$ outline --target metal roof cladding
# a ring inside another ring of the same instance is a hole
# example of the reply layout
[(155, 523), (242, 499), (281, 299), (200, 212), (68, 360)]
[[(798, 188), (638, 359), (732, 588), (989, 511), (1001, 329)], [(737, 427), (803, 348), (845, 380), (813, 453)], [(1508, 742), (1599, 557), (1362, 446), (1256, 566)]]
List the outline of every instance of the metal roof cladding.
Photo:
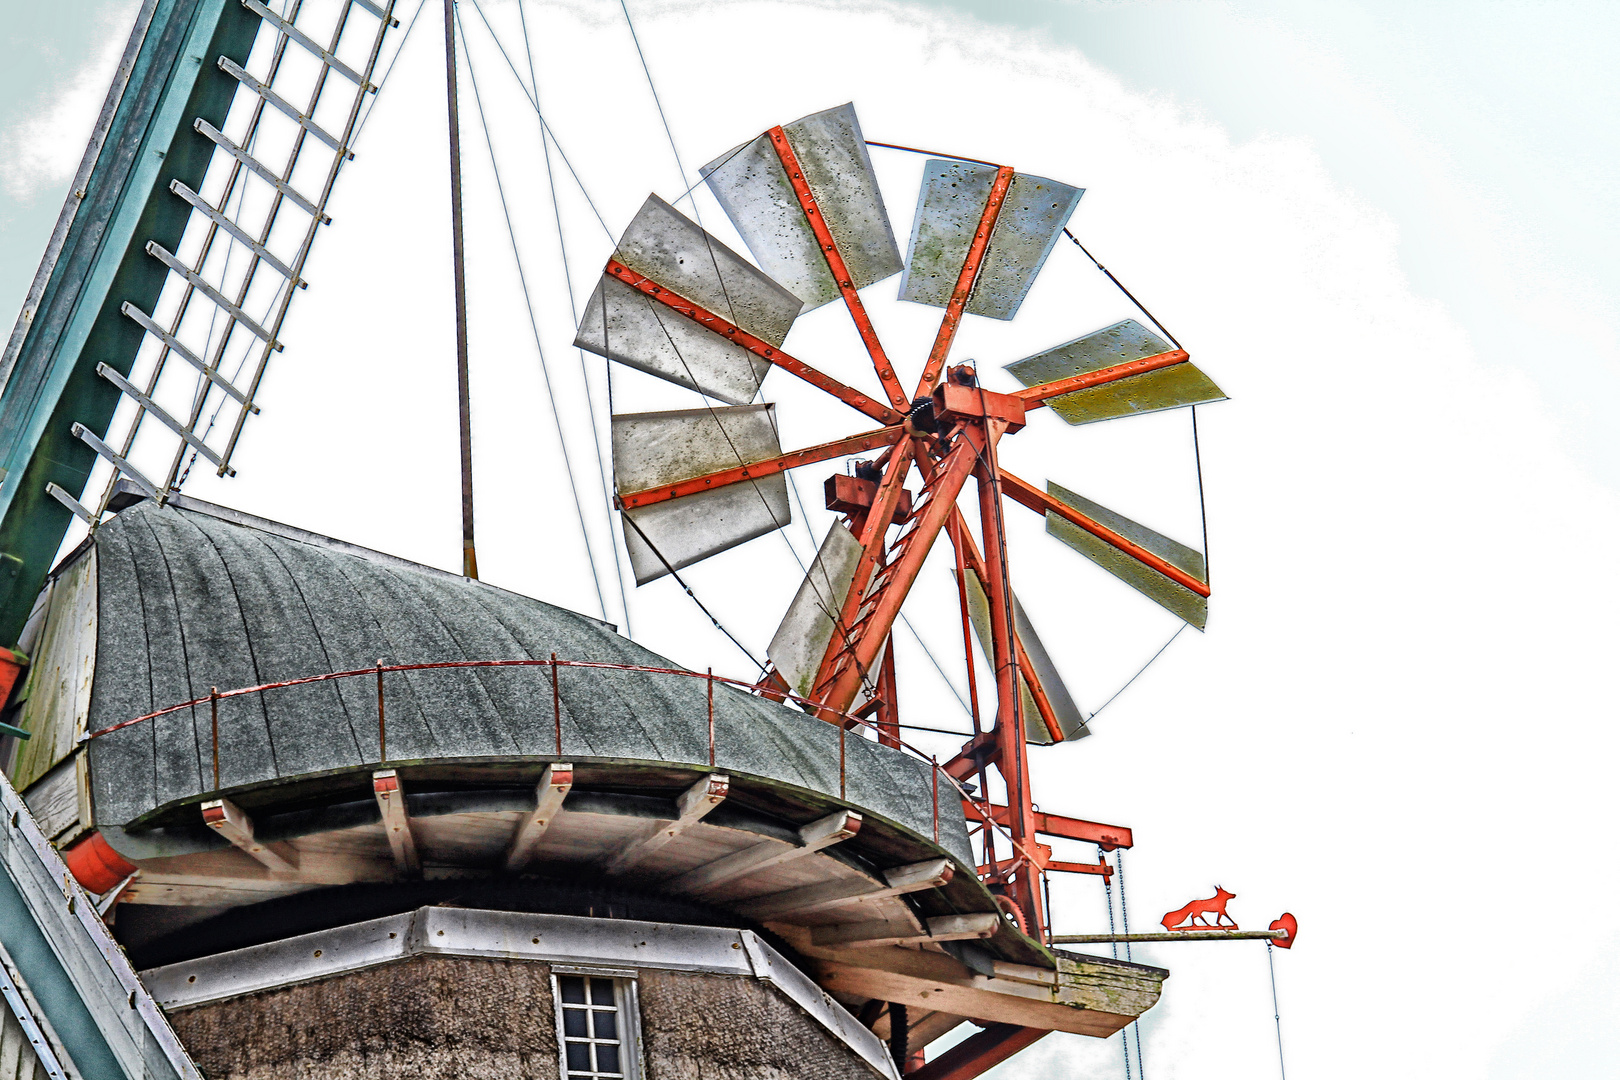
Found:
[[(585, 616), (472, 580), (181, 497), (165, 507), (141, 501), (100, 526), (91, 542), (97, 561), (96, 664), (86, 730), (94, 730), (221, 690), (392, 663), (529, 658), (594, 661), (656, 667), (677, 666)], [(555, 758), (555, 726), (549, 668), (417, 670), (387, 674), (387, 747), (390, 762)], [(220, 787), (252, 785), (373, 764), (378, 760), (376, 684), (366, 677), (280, 689), (219, 701)], [(702, 678), (562, 667), (559, 676), (563, 759), (709, 767), (707, 684)], [(124, 826), (160, 807), (212, 790), (210, 714), (203, 704), (92, 739), (89, 758), (97, 823)], [(717, 683), (714, 690), (715, 768), (839, 797), (839, 728), (784, 706)], [(930, 764), (851, 735), (846, 742), (846, 802), (927, 838), (936, 828)], [(942, 780), (937, 805), (941, 847), (971, 865), (965, 822), (954, 789)]]

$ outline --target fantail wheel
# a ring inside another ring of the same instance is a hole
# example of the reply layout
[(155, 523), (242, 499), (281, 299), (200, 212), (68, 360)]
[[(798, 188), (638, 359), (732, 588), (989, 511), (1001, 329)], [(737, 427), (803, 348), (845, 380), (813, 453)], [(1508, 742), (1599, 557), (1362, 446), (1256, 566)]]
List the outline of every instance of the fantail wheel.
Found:
[[(944, 767), (960, 778), (994, 767), (1007, 785), (1006, 825), (1016, 845), (1033, 847), (1034, 819), (1027, 787), (1026, 742), (1052, 743), (1084, 735), (1084, 719), (1009, 589), (1002, 499), (1045, 515), (1048, 531), (1184, 620), (1202, 628), (1209, 591), (1202, 555), (1049, 481), (1044, 490), (998, 466), (998, 442), (1024, 428), (1028, 412), (1045, 406), (1072, 425), (1218, 400), (1222, 393), (1181, 351), (1130, 319), (1007, 366), (1025, 390), (991, 392), (969, 365), (946, 366), (963, 315), (1012, 320), (1083, 193), (1076, 187), (967, 159), (929, 158), (907, 254), (902, 260), (854, 108), (847, 104), (770, 130), (702, 167), (703, 178), (754, 256), (757, 268), (654, 195), (625, 230), (580, 321), (577, 345), (727, 404), (614, 416), (613, 457), (624, 536), (638, 586), (784, 526), (792, 519), (784, 470), (864, 454), (853, 475), (827, 478), (828, 507), (840, 512), (768, 649), (770, 665), (760, 689), (793, 692), (823, 707), (829, 720), (854, 709), (876, 714), (879, 729), (894, 739), (891, 630), (931, 548), (943, 533), (954, 546), (960, 607), (996, 672), (997, 717)], [(783, 454), (772, 403), (757, 402), (763, 379), (775, 367), (840, 400), (878, 425), (831, 442)], [(871, 397), (782, 350), (797, 315), (840, 298), (868, 351), (882, 393)], [(859, 290), (902, 273), (898, 299), (945, 309), (938, 334), (909, 393), (873, 328)], [(1036, 865), (990, 852), (985, 875), (1005, 888), (1031, 926), (1041, 925)], [(957, 501), (970, 479), (978, 487), (978, 540)]]

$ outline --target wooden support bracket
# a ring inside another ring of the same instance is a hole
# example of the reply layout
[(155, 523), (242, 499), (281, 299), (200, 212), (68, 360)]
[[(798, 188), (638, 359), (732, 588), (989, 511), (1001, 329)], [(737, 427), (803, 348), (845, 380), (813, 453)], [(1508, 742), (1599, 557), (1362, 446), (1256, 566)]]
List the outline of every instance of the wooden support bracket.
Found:
[(851, 810), (841, 810), (806, 825), (798, 830), (800, 846), (789, 846), (777, 841), (765, 841), (726, 856), (670, 880), (666, 887), (675, 892), (699, 891), (710, 889), (738, 878), (806, 856), (853, 836), (858, 832), (862, 819), (860, 814)]
[(813, 927), (811, 931), (812, 944), (821, 947), (867, 948), (888, 945), (901, 945), (943, 941), (984, 939), (995, 935), (1003, 917), (996, 913), (973, 913), (929, 918), (921, 930), (899, 923), (879, 921)]
[(622, 873), (668, 844), (722, 803), (729, 792), (729, 777), (722, 774), (711, 774), (690, 787), (676, 801), (678, 815), (674, 820), (657, 822), (637, 840), (628, 843), (604, 866), (604, 873), (611, 875)]
[(573, 767), (571, 763), (553, 763), (546, 767), (536, 788), (536, 808), (517, 825), (503, 862), (505, 870), (510, 873), (519, 871), (532, 859), (535, 849), (552, 821), (562, 808), (563, 803), (573, 784)]
[(942, 886), (951, 880), (955, 869), (948, 859), (942, 858), (893, 868), (883, 873), (885, 884), (880, 886), (867, 882), (836, 881), (816, 884), (767, 896), (749, 903), (748, 912), (751, 917), (761, 920), (803, 914), (837, 906), (886, 898)]
[(253, 822), (249, 816), (227, 798), (204, 802), (200, 808), (204, 823), (236, 847), (276, 874), (292, 875), (297, 873), (296, 855), (290, 860), (269, 846), (255, 839)]
[(386, 769), (373, 772), (374, 793), (382, 816), (382, 823), (397, 867), (403, 874), (420, 875), (421, 867), (405, 801), (405, 796), (395, 769)]

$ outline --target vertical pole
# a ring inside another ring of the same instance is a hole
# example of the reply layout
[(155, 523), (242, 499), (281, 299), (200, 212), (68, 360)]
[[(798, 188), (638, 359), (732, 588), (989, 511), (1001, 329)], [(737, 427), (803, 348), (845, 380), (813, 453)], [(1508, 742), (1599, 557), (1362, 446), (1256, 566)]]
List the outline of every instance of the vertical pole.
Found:
[(455, 21), (455, 0), (443, 0), (449, 134), (449, 156), (457, 357), (463, 551), (463, 575), (474, 579), (478, 577), (474, 538), (474, 520), (468, 335), (466, 301), (462, 198)]
[(213, 788), (217, 792), (220, 788), (218, 706), (219, 696), (217, 686), (212, 686), (210, 698), (212, 743)]
[(846, 741), (848, 728), (840, 717), (839, 724), (839, 747), (840, 759), (839, 763), (840, 775), (840, 796), (841, 800), (846, 798), (847, 779), (846, 756)]
[(893, 639), (892, 633), (881, 666), (876, 690), (880, 701), (877, 724), (880, 744), (899, 749), (901, 744), (898, 716), (898, 702)]
[[(978, 480), (986, 578), (982, 583), (988, 600), (998, 705), (995, 727), (998, 747), (998, 765), (1007, 789), (1008, 831), (1015, 846), (1012, 857), (1016, 862), (1020, 849), (1030, 850), (1036, 842), (1025, 733), (1012, 628), (999, 488), (996, 478), (995, 432), (987, 432), (985, 456), (975, 470)], [(1038, 935), (1043, 919), (1037, 867), (1026, 858), (1009, 881), (1014, 900), (1023, 911), (1025, 925)]]
[(939, 765), (936, 756), (931, 756), (932, 770), (933, 834), (934, 841), (937, 845), (939, 839)]
[(550, 659), (556, 747), (556, 754), (560, 760), (563, 752), (560, 713), (560, 691), (558, 679), (557, 653), (553, 652)]
[(715, 729), (714, 706), (714, 687), (712, 665), (708, 670), (708, 728), (709, 764), (711, 768), (715, 765)]
[(387, 762), (386, 733), (384, 699), (383, 668), (382, 657), (377, 660), (376, 674), (379, 745), (379, 763)]

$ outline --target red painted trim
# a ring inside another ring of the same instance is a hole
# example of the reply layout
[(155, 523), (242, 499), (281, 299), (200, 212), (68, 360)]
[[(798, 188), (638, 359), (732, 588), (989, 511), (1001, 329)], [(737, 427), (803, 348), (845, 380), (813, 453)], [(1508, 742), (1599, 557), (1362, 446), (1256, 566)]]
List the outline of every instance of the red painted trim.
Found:
[(931, 394), (938, 380), (959, 327), (966, 303), (976, 282), (990, 238), (1011, 183), (1016, 173), (1012, 167), (1000, 165), (984, 210), (957, 281), (914, 397), (921, 397)]
[(1178, 365), (1189, 361), (1189, 354), (1183, 350), (1172, 350), (1167, 352), (1024, 389), (1011, 395), (1024, 401), (1026, 410), (1041, 407), (1050, 399), (1083, 390)]
[(618, 501), (620, 509), (634, 509), (748, 480), (763, 478), (800, 466), (872, 449), (877, 446), (894, 444), (906, 436), (903, 426), (894, 426), (720, 471), (656, 488), (620, 495)]
[(1005, 494), (1013, 500), (1042, 514), (1052, 512), (1198, 595), (1207, 599), (1212, 593), (1208, 585), (1148, 550), (1017, 477), (1003, 471), (1000, 475)]
[(136, 871), (137, 867), (122, 857), (99, 832), (94, 832), (63, 852), (64, 861), (75, 879), (92, 894), (105, 893)]
[(796, 155), (782, 127), (777, 125), (765, 133), (776, 152), (797, 195), (803, 212), (821, 248), (831, 273), (849, 310), (891, 403), (899, 410), (905, 411), (910, 403), (904, 396), (902, 387), (880, 342), (830, 230), (819, 211), (816, 198), (804, 177)]
[(904, 418), (903, 414), (834, 379), (719, 316), (611, 258), (606, 265), (605, 272), (684, 317), (724, 337), (778, 367), (829, 393), (881, 423), (896, 424)]
[[(1035, 811), (1035, 831), (1054, 837), (1097, 843), (1107, 850), (1133, 847), (1133, 836), (1131, 828), (1071, 818), (1061, 815)], [(981, 816), (987, 816), (997, 824), (1004, 824), (1007, 819), (1005, 806), (964, 800), (964, 811), (971, 810)]]
[(996, 1023), (957, 1044), (918, 1070), (906, 1074), (907, 1080), (972, 1080), (1048, 1034), (1049, 1030)]

